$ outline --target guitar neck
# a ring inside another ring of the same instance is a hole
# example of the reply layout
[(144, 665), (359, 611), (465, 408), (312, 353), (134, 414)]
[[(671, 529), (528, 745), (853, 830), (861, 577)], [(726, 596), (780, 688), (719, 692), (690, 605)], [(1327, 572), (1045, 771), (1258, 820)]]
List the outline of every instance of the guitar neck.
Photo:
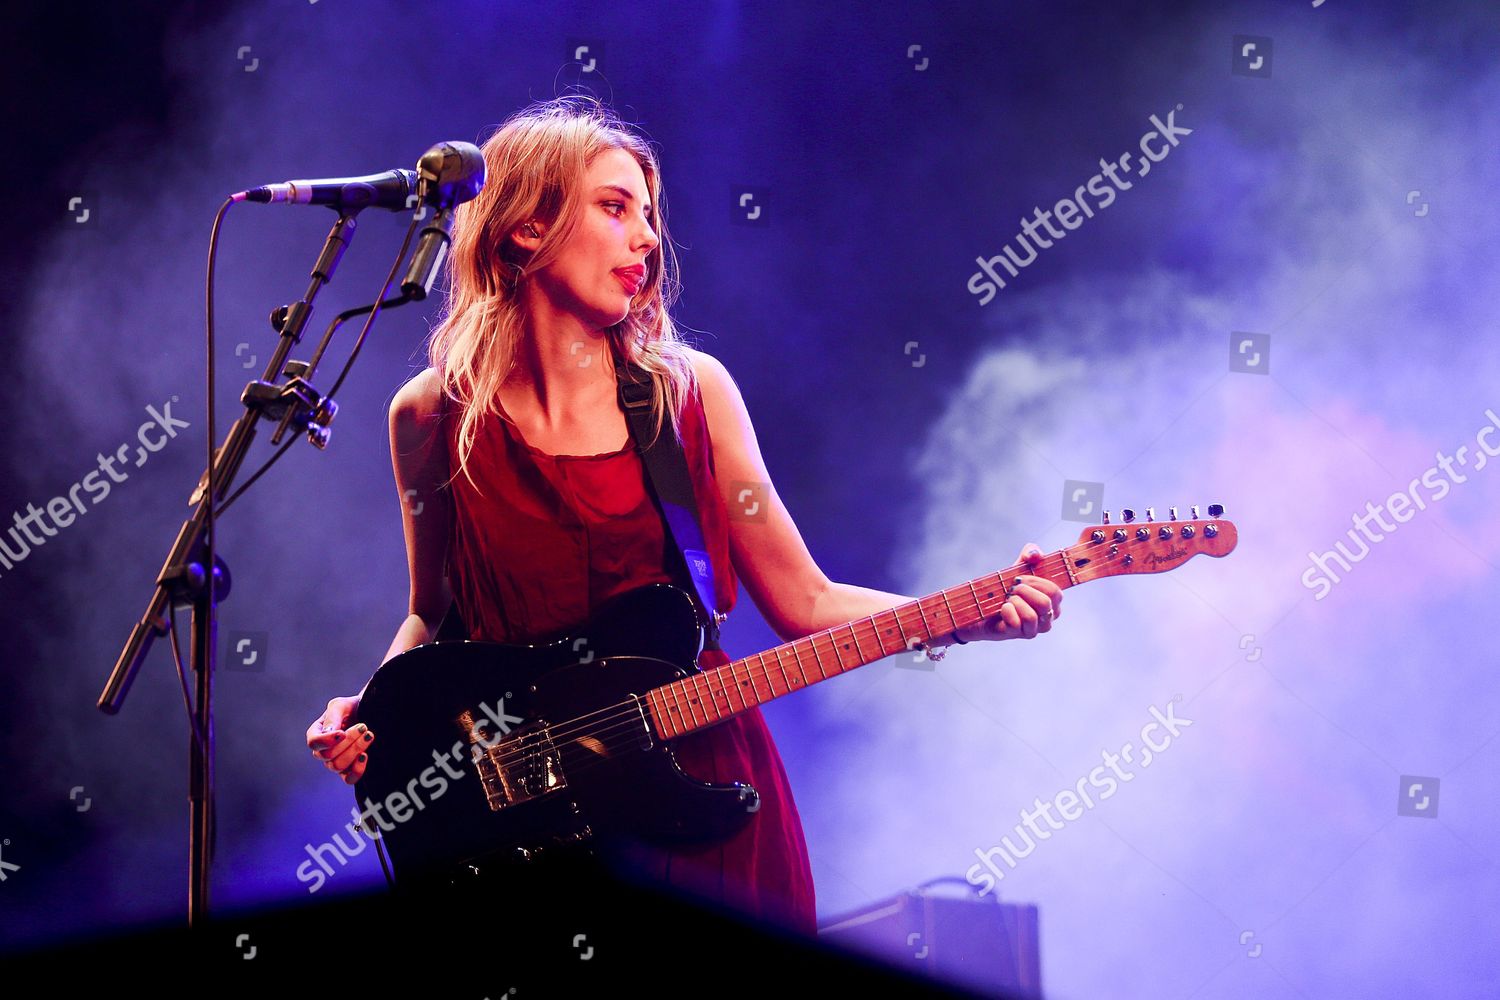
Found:
[(1045, 556), (1034, 569), (1019, 563), (1004, 571), (981, 576), (862, 619), (852, 621), (653, 689), (647, 700), (657, 731), (664, 740), (717, 724), (741, 712), (892, 655), (982, 621), (998, 612), (1014, 591), (1020, 573), (1047, 578), (1064, 589), (1079, 583), (1066, 549)]
[(909, 652), (918, 645), (993, 617), (1013, 594), (1022, 574), (1047, 578), (1062, 589), (1109, 576), (1151, 574), (1174, 570), (1197, 554), (1223, 558), (1237, 546), (1237, 527), (1222, 517), (1222, 505), (1211, 504), (1206, 519), (1200, 519), (1195, 505), (1190, 520), (1177, 520), (1177, 507), (1171, 507), (1168, 521), (1154, 521), (1152, 508), (1147, 508), (1145, 522), (1136, 522), (1133, 510), (1122, 510), (1123, 523), (1111, 525), (1105, 510), (1104, 523), (1083, 529), (1076, 544), (1043, 557), (1034, 569), (1020, 562), (1004, 571), (985, 575), (862, 619), (850, 622), (656, 688), (647, 695), (648, 710), (660, 738), (669, 739), (716, 724), (741, 712), (896, 653)]

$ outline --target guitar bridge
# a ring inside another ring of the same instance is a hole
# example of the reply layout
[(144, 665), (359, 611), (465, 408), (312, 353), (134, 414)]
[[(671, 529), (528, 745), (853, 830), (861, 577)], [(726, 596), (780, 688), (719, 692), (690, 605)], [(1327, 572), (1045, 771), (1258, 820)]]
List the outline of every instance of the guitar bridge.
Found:
[(498, 811), (567, 787), (559, 749), (553, 742), (549, 728), (543, 724), (521, 728), (508, 737), (482, 749), (476, 744), (477, 756), (474, 761), (491, 810)]

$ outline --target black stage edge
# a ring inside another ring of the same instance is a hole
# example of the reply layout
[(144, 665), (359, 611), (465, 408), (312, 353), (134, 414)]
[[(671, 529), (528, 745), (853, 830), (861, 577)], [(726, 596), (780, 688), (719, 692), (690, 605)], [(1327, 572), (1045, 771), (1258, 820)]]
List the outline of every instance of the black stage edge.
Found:
[(975, 995), (881, 965), (807, 937), (747, 922), (728, 912), (626, 882), (595, 867), (580, 866), (569, 872), (511, 876), (505, 884), (475, 885), (437, 897), (404, 902), (388, 892), (255, 911), (215, 912), (201, 929), (189, 930), (185, 923), (3, 958), (7, 983), (32, 971), (75, 997), (87, 990), (145, 986), (153, 996), (273, 996), (279, 988), (310, 996), (419, 996), (499, 1000), (562, 996), (685, 996), (799, 993), (838, 984), (840, 994), (868, 988), (899, 996), (970, 997)]

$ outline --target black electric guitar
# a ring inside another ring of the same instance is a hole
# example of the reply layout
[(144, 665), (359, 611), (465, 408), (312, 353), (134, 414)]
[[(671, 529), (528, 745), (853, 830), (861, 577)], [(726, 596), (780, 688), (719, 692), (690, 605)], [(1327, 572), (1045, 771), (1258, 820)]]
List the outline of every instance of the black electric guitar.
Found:
[(673, 741), (776, 698), (894, 654), (916, 655), (915, 646), (994, 615), (1010, 595), (1020, 572), (1045, 577), (1064, 588), (1105, 577), (1169, 571), (1199, 553), (1222, 557), (1234, 549), (1238, 532), (1212, 504), (1205, 519), (1175, 520), (1138, 522), (1127, 508), (1120, 523), (1085, 528), (1076, 544), (1044, 556), (1034, 571), (1021, 564), (703, 672), (694, 665), (704, 638), (696, 607), (685, 591), (662, 583), (631, 590), (606, 603), (586, 624), (553, 641), (529, 646), (455, 640), (418, 645), (381, 665), (365, 690), (358, 715), (379, 737), (355, 793), (370, 830), (378, 827), (398, 881), (448, 879), (487, 864), (531, 861), (551, 853), (592, 850), (621, 842), (702, 843), (728, 839), (760, 807), (756, 791), (746, 783), (708, 784), (682, 773), (673, 756)]

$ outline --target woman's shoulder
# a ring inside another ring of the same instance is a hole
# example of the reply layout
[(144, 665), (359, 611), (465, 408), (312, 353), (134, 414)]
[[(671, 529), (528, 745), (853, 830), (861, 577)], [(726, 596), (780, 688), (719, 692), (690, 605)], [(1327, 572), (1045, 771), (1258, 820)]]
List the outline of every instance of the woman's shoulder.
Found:
[(389, 420), (393, 441), (402, 453), (433, 443), (434, 432), (444, 413), (444, 394), (437, 370), (429, 367), (403, 384), (396, 392), (390, 405)]
[(687, 347), (686, 352), (692, 366), (694, 377), (694, 388), (707, 408), (711, 396), (717, 402), (724, 400), (729, 394), (738, 395), (738, 391), (733, 379), (724, 365), (714, 356), (695, 348)]
[(399, 415), (402, 419), (421, 420), (434, 418), (440, 414), (443, 406), (443, 395), (441, 381), (436, 368), (428, 367), (402, 385), (395, 394), (391, 406), (393, 421)]

